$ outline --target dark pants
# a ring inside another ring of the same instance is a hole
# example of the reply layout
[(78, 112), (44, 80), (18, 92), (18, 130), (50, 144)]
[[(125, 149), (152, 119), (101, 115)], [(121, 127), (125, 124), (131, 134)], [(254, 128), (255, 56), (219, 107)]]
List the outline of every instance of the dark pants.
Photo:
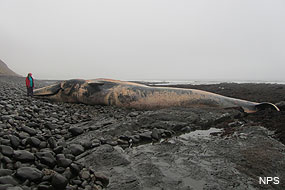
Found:
[(31, 87), (27, 87), (27, 96), (33, 96), (33, 88)]

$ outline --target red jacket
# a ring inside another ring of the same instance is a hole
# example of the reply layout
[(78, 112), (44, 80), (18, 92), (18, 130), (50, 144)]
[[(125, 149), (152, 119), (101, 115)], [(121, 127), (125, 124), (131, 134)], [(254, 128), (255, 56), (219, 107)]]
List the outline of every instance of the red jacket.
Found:
[[(30, 82), (29, 77), (26, 77), (26, 87), (31, 87), (30, 84)], [(34, 81), (33, 77), (31, 77), (32, 79), (32, 88), (34, 88)]]

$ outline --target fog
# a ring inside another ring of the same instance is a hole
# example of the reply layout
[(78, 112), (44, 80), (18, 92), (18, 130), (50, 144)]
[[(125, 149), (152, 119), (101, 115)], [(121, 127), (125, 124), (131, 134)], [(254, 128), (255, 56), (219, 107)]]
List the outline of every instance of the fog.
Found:
[(285, 0), (159, 0), (45, 0), (0, 0), (0, 57), (12, 70), (24, 76), (31, 71), (36, 79), (59, 79), (82, 78), (86, 79), (99, 78), (109, 78), (125, 80), (257, 80), (285, 80)]

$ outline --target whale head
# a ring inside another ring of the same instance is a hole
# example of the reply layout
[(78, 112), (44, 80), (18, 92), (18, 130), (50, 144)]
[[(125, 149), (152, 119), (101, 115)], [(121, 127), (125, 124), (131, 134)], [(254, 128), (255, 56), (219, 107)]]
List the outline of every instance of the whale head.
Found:
[(95, 80), (96, 81), (89, 81), (78, 79), (73, 79), (71, 80), (63, 81), (52, 85), (41, 88), (34, 90), (34, 96), (37, 98), (42, 98), (51, 100), (56, 101), (66, 102), (77, 103), (81, 102), (84, 103), (88, 103), (89, 100), (91, 96), (93, 97), (101, 91), (100, 86), (104, 84), (103, 83)]

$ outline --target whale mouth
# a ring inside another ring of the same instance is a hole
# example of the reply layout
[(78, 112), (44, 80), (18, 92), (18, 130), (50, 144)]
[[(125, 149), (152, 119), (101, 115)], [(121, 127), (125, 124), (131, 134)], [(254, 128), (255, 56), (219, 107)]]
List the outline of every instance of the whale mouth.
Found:
[(51, 96), (56, 95), (61, 89), (62, 91), (61, 83), (57, 83), (59, 84), (55, 84), (45, 87), (34, 90), (34, 91), (33, 95), (36, 96)]

